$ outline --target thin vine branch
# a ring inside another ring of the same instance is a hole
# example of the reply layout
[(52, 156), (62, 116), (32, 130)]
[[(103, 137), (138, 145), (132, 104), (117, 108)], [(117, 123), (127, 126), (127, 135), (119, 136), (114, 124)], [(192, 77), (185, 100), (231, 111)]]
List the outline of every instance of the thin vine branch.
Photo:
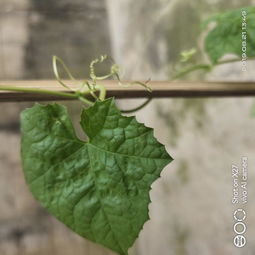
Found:
[[(219, 61), (215, 64), (200, 64), (185, 68), (181, 70), (175, 74), (173, 75), (171, 79), (174, 80), (178, 79), (185, 76), (190, 73), (195, 72), (193, 71), (204, 70), (207, 72), (210, 71), (215, 67), (217, 66), (226, 64), (231, 63), (240, 62), (240, 59), (236, 58), (235, 58), (227, 60)], [(250, 61), (255, 60), (255, 58), (248, 58), (247, 61)]]
[[(85, 80), (81, 83), (79, 88), (75, 90), (73, 89), (64, 82), (60, 75), (59, 68), (59, 63), (67, 75), (68, 78), (74, 82), (78, 82), (72, 74), (70, 70), (63, 60), (57, 56), (53, 56), (52, 60), (53, 72), (58, 83), (66, 89), (67, 89), (71, 92), (62, 92), (50, 90), (29, 88), (9, 86), (5, 85), (0, 85), (0, 90), (5, 91), (12, 91), (28, 93), (39, 94), (44, 94), (63, 97), (66, 98), (77, 99), (89, 106), (93, 105), (95, 103), (87, 96), (91, 96), (96, 101), (101, 101), (105, 100), (106, 96), (106, 90), (105, 86), (98, 84), (98, 81), (102, 81), (109, 78), (113, 78), (117, 79), (119, 85), (127, 87), (136, 84), (140, 85), (144, 87), (151, 92), (151, 88), (147, 85), (149, 80), (144, 83), (139, 81), (131, 82), (133, 83), (123, 84), (121, 81), (119, 75), (119, 67), (114, 63), (113, 59), (107, 56), (108, 55), (104, 55), (92, 61), (90, 65), (90, 76), (91, 80)], [(107, 59), (109, 59), (113, 62), (110, 69), (109, 73), (103, 76), (97, 76), (95, 65), (103, 62)], [(122, 112), (126, 113), (130, 113), (139, 110), (147, 105), (151, 100), (151, 98), (137, 108), (133, 109)]]
[(43, 94), (59, 96), (64, 97), (76, 99), (77, 97), (78, 96), (73, 93), (70, 93), (54, 91), (50, 90), (39, 89), (27, 88), (11, 86), (0, 85), (0, 90), (5, 91), (11, 91), (20, 92), (36, 94)]

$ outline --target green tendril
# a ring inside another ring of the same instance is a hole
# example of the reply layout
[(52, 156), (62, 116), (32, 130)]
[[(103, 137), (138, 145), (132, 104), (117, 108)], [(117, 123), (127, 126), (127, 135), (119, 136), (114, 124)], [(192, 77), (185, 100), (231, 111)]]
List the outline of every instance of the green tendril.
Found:
[(145, 88), (148, 92), (152, 92), (152, 90), (147, 84), (151, 81), (149, 80), (148, 80), (145, 82), (144, 83), (139, 81), (135, 81), (130, 83), (126, 83), (120, 82), (122, 81), (118, 79), (118, 82), (119, 86), (125, 87), (129, 87), (133, 85), (139, 85)]
[(53, 64), (53, 71), (56, 79), (61, 85), (70, 90), (72, 90), (69, 86), (64, 83), (59, 74), (58, 67), (58, 62), (59, 62), (65, 71), (69, 79), (74, 81), (76, 80), (71, 73), (71, 72), (67, 66), (62, 59), (56, 56), (53, 56), (53, 60), (52, 58)]
[[(91, 78), (94, 85), (95, 85), (96, 81), (99, 80), (104, 80), (110, 78), (114, 78), (115, 75), (118, 74), (119, 68), (115, 63), (114, 65), (114, 60), (110, 57), (107, 55), (102, 55), (101, 57), (96, 59), (91, 62), (90, 67), (90, 78)], [(95, 68), (96, 64), (100, 64), (107, 60), (108, 58), (113, 64), (111, 66), (110, 73), (103, 76), (97, 76), (96, 73)]]
[[(116, 79), (119, 85), (124, 87), (128, 87), (137, 84), (142, 86), (150, 92), (152, 91), (148, 84), (150, 80), (143, 82), (137, 81), (129, 83), (123, 83), (120, 78), (119, 73), (119, 66), (115, 64), (114, 60), (110, 57), (106, 55), (102, 55), (102, 56), (92, 61), (89, 66), (90, 70), (90, 75), (91, 80), (84, 80), (81, 82), (75, 79), (70, 70), (63, 60), (57, 56), (53, 56), (52, 60), (53, 72), (56, 79), (59, 84), (69, 91), (65, 92), (48, 90), (42, 89), (29, 88), (15, 87), (10, 86), (0, 85), (0, 90), (21, 92), (28, 93), (53, 95), (54, 96), (59, 96), (72, 99), (77, 99), (89, 106), (93, 105), (96, 100), (102, 101), (106, 99), (106, 90), (105, 86), (97, 84), (98, 82), (110, 78)], [(96, 76), (96, 65), (102, 63), (108, 59), (112, 62), (109, 73), (103, 76)], [(59, 71), (59, 65), (60, 65), (69, 79), (74, 82), (80, 83), (79, 89), (74, 89), (65, 83), (62, 78)], [(140, 106), (130, 110), (123, 110), (122, 113), (131, 113), (139, 110), (147, 105), (151, 100), (149, 97), (148, 100)], [(87, 97), (92, 97), (95, 101), (92, 101)]]
[(137, 107), (129, 110), (121, 110), (122, 113), (132, 113), (138, 111), (143, 108), (151, 102), (152, 98), (148, 98), (144, 103)]
[[(77, 82), (77, 81), (72, 74), (70, 70), (62, 59), (56, 56), (53, 56), (53, 70), (56, 80), (64, 87), (74, 92), (78, 99), (84, 103), (85, 103), (92, 106), (93, 102), (86, 98), (85, 99), (85, 94), (88, 94), (89, 93), (94, 99), (98, 100), (98, 98), (94, 92), (95, 92), (95, 89), (92, 87), (91, 86), (88, 81), (83, 81), (81, 87), (81, 89), (78, 89), (75, 91), (63, 82), (62, 78), (60, 76), (58, 69), (58, 63), (60, 63), (62, 67), (65, 71), (69, 79), (73, 81)], [(86, 92), (86, 93), (84, 91), (82, 92), (84, 85), (87, 85), (88, 89)]]
[[(106, 55), (102, 55), (101, 57), (96, 59), (91, 62), (90, 67), (90, 77), (92, 80), (92, 86), (96, 86), (98, 80), (104, 80), (110, 78), (116, 79), (118, 81), (118, 85), (124, 87), (129, 87), (133, 85), (139, 85), (145, 88), (147, 91), (152, 92), (151, 88), (147, 85), (150, 81), (150, 79), (145, 82), (135, 81), (136, 82), (127, 83), (123, 83), (120, 78), (119, 73), (119, 67), (114, 61), (112, 58)], [(113, 63), (111, 66), (110, 73), (103, 76), (97, 76), (96, 73), (95, 68), (96, 64), (98, 64), (102, 63), (107, 60), (108, 59)]]

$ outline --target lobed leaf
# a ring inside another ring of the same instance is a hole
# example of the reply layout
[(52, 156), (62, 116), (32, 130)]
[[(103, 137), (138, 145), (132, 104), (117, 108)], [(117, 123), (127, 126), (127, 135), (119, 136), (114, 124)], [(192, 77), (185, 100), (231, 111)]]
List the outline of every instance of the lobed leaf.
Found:
[(247, 40), (246, 38), (247, 48), (247, 57), (255, 57), (255, 6), (240, 9), (218, 14), (214, 15), (205, 21), (202, 25), (203, 29), (207, 28), (211, 22), (216, 22), (215, 27), (211, 30), (210, 30), (205, 39), (204, 44), (205, 50), (208, 54), (212, 64), (216, 64), (220, 58), (227, 54), (233, 54), (238, 57), (242, 57), (242, 24), (243, 20), (242, 15), (242, 11), (246, 11), (247, 15), (247, 21), (246, 19), (247, 26), (246, 31)]
[(21, 150), (23, 169), (26, 181), (35, 198), (53, 215), (78, 234), (90, 240), (103, 245), (122, 255), (128, 254), (128, 248), (132, 246), (144, 224), (149, 218), (148, 214), (149, 194), (151, 184), (159, 177), (162, 170), (172, 159), (168, 154), (163, 146), (153, 137), (153, 130), (137, 122), (135, 118), (122, 116), (120, 112), (115, 105), (114, 98), (103, 101), (98, 101), (91, 107), (82, 111), (80, 124), (88, 137), (88, 141), (81, 141), (77, 137), (65, 107), (57, 104), (52, 104), (44, 106), (37, 104), (33, 107), (22, 112), (21, 117)]

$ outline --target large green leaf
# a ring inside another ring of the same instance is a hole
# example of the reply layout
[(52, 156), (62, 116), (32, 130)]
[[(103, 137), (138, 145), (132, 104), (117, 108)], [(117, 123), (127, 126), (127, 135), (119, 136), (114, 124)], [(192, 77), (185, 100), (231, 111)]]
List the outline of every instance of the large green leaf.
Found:
[(133, 244), (144, 224), (149, 218), (148, 214), (149, 194), (151, 184), (158, 178), (163, 168), (172, 160), (163, 146), (153, 136), (153, 130), (137, 122), (135, 118), (122, 116), (116, 107), (113, 99), (109, 99), (102, 102), (96, 102), (92, 107), (83, 110), (81, 117), (81, 125), (88, 138), (87, 142), (82, 141), (77, 138), (65, 107), (55, 104), (45, 106), (37, 104), (32, 108), (23, 111), (21, 115), (22, 135), (21, 147), (23, 167), (26, 181), (35, 198), (53, 215), (78, 234), (88, 239), (101, 244), (117, 252), (122, 255), (126, 255), (129, 247)]
[[(246, 41), (247, 45), (247, 57), (255, 57), (255, 6), (240, 9), (218, 14), (214, 15), (205, 21), (202, 26), (205, 28), (212, 22), (216, 22), (215, 26), (207, 35), (204, 41), (205, 49), (209, 56), (212, 63), (216, 64), (220, 58), (227, 54), (233, 54), (239, 57), (243, 56), (242, 55), (242, 32), (245, 31), (247, 32), (247, 37)], [(246, 11), (247, 15), (246, 17), (247, 29), (242, 31), (242, 21), (243, 23), (242, 11)]]

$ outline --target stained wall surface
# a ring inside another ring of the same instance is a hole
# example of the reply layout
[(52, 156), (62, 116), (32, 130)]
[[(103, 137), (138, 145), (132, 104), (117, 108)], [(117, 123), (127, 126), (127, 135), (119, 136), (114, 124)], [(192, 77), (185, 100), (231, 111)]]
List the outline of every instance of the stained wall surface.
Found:
[[(151, 193), (150, 217), (134, 246), (130, 251), (130, 255), (198, 255), (224, 255), (255, 254), (254, 242), (255, 242), (254, 190), (255, 175), (253, 169), (255, 162), (254, 150), (255, 138), (254, 134), (255, 120), (250, 114), (254, 98), (170, 99), (155, 99), (149, 106), (137, 113), (138, 120), (155, 129), (155, 135), (160, 142), (164, 143), (175, 160), (164, 170), (160, 179), (154, 183)], [(128, 79), (170, 79), (171, 69), (178, 60), (180, 51), (200, 46), (199, 23), (210, 14), (255, 3), (249, 0), (241, 1), (190, 1), (180, 0), (162, 1), (106, 0), (45, 1), (33, 0), (0, 0), (0, 80), (31, 79), (52, 79), (51, 56), (57, 55), (63, 58), (77, 77), (87, 77), (89, 62), (98, 55), (106, 53), (114, 57), (123, 69), (123, 76)], [(102, 247), (85, 240), (73, 233), (46, 212), (34, 199), (28, 190), (23, 177), (20, 161), (20, 151), (19, 112), (33, 103), (0, 103), (1, 110), (0, 119), (0, 255), (70, 255), (108, 255), (115, 254)], [(231, 202), (232, 181), (230, 168), (232, 164), (240, 164), (241, 156), (247, 156), (249, 161), (249, 201), (246, 208), (248, 229), (247, 236), (247, 245), (241, 250), (233, 246), (233, 206)], [(239, 63), (220, 66), (207, 75), (192, 75), (187, 79), (224, 80), (255, 80), (253, 72), (255, 65), (251, 60), (248, 72), (242, 74)], [(74, 125), (78, 128), (80, 104), (76, 102), (62, 102), (68, 106)], [(119, 107), (130, 108), (138, 104), (143, 100), (118, 100)], [(108, 65), (101, 65), (98, 73), (106, 72)]]

